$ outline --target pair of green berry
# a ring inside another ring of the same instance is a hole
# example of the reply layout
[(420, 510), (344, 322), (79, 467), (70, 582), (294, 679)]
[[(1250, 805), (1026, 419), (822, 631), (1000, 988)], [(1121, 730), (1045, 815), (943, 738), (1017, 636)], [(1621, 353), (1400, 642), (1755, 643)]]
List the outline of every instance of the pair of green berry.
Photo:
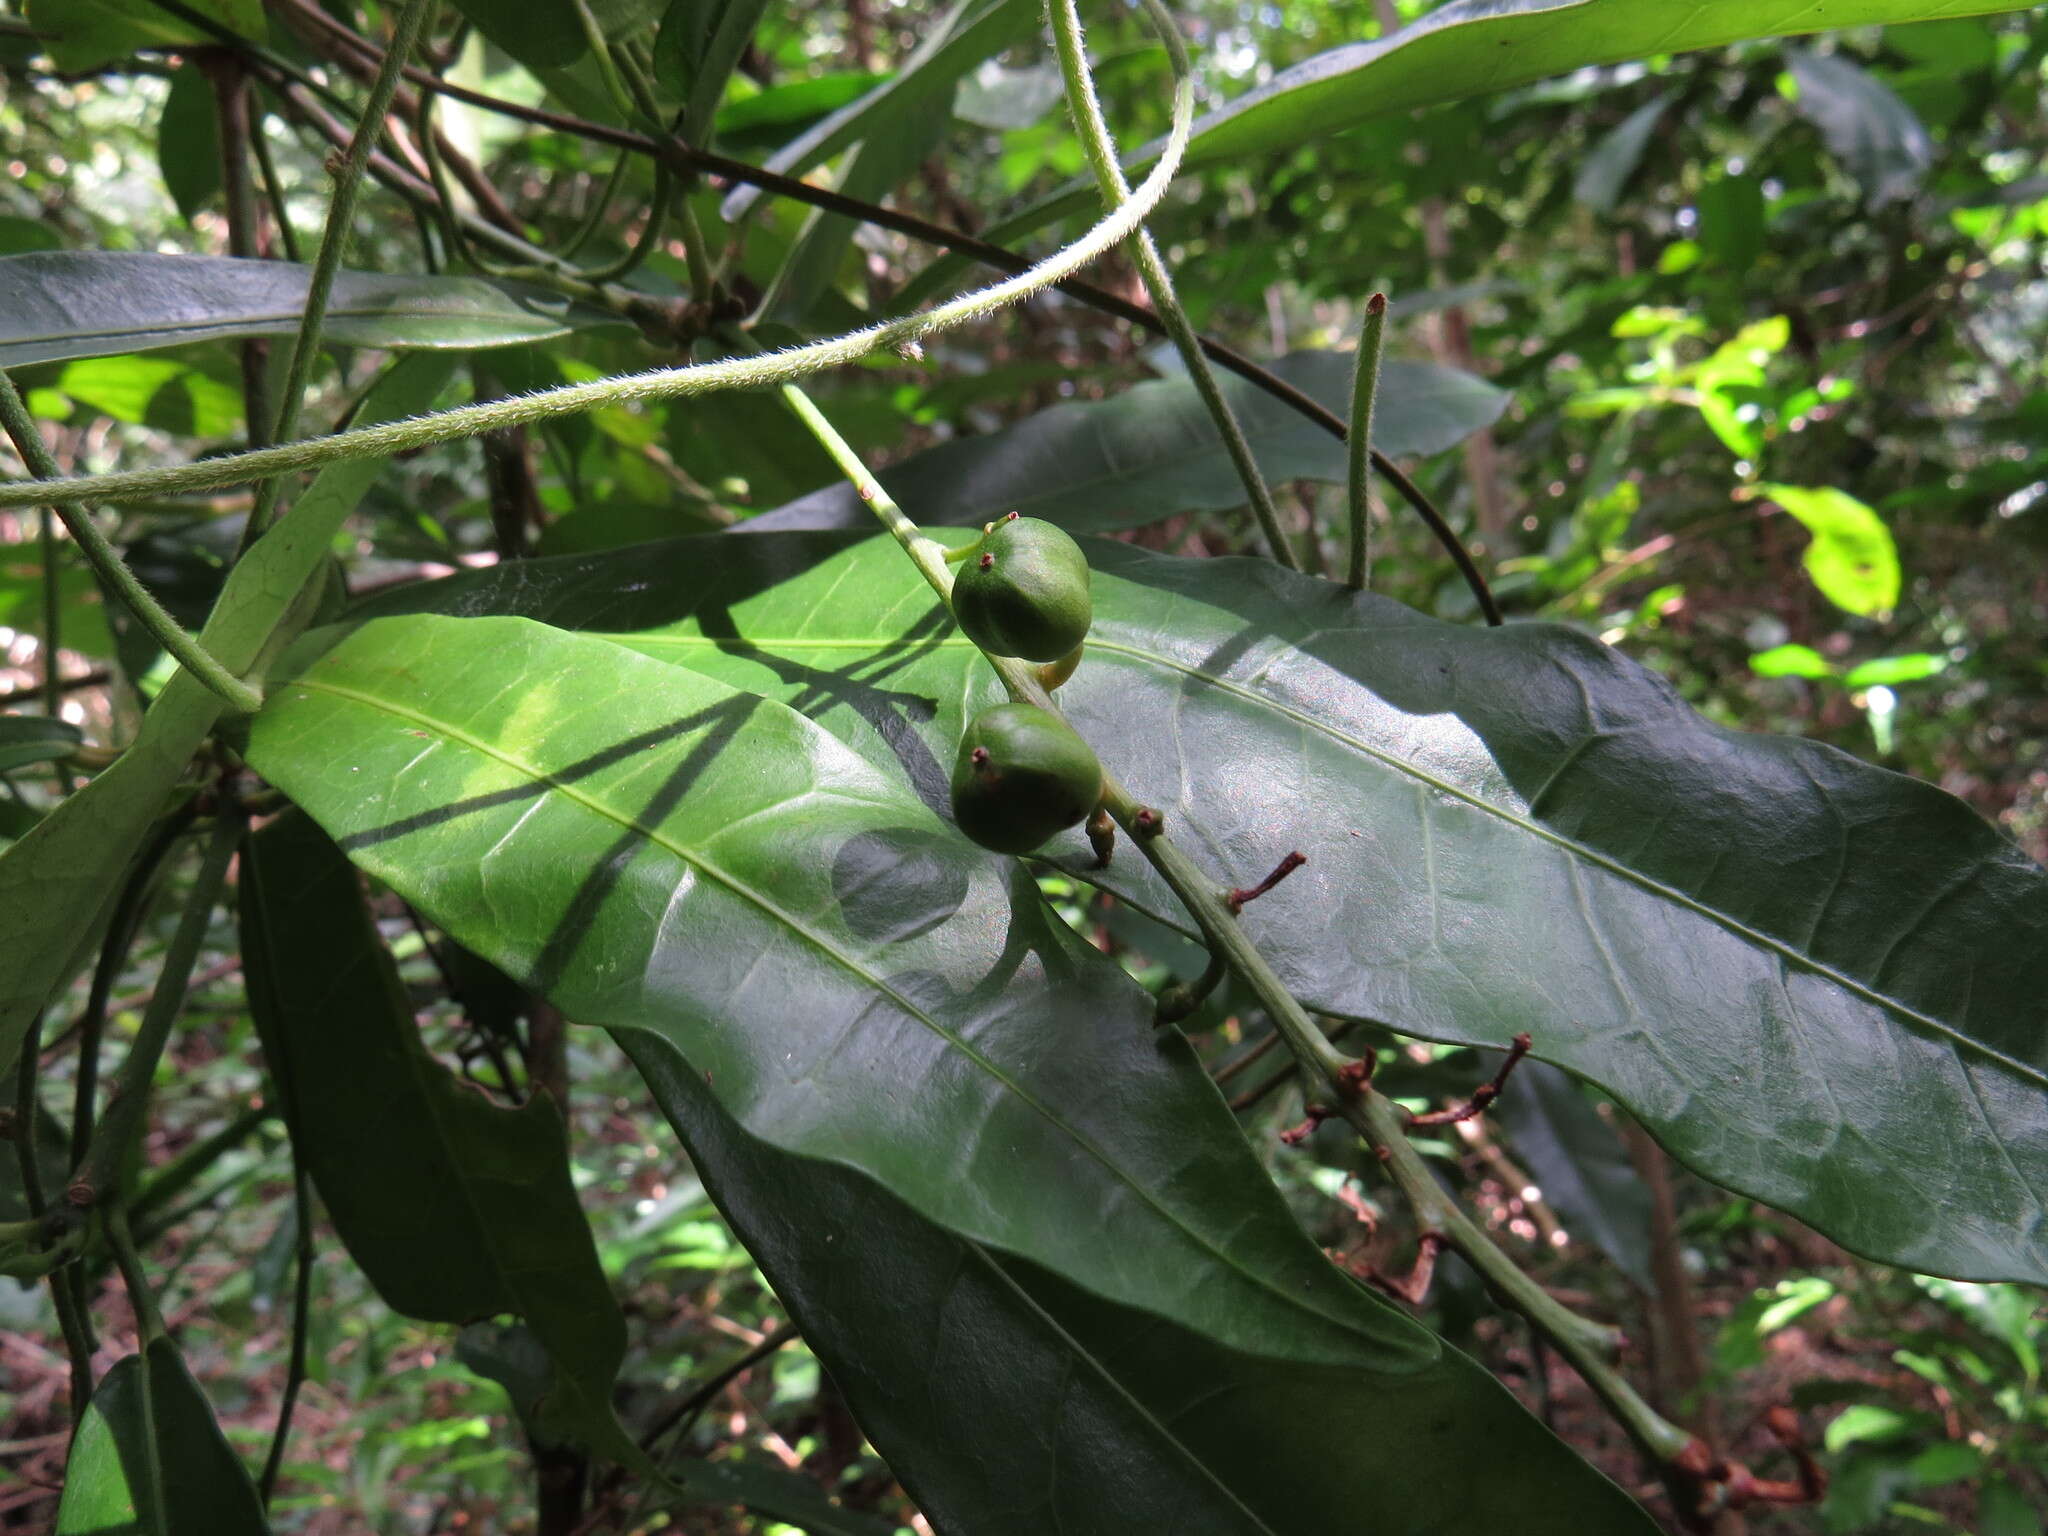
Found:
[[(1062, 719), (1030, 703), (1005, 703), (979, 712), (964, 731), (951, 782), (951, 801), (956, 821), (968, 838), (995, 851), (1017, 855), (1031, 851), (1062, 830), (1081, 823), (1099, 806), (1103, 773), (1094, 752)], [(986, 652), (1048, 664), (1048, 686), (1058, 686), (1076, 667), (1092, 620), (1089, 567), (1079, 545), (1055, 524), (1012, 514), (984, 529), (983, 538), (958, 556), (963, 566), (953, 588), (954, 616), (967, 636)]]

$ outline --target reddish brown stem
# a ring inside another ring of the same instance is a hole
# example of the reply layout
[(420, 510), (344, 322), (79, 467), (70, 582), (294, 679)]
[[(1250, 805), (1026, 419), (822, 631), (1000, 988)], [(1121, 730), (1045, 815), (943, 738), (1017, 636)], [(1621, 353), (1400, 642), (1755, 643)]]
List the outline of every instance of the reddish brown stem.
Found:
[(1420, 1233), (1415, 1259), (1407, 1276), (1389, 1276), (1369, 1267), (1362, 1276), (1365, 1280), (1390, 1296), (1415, 1306), (1423, 1305), (1432, 1286), (1437, 1258), (1446, 1242), (1442, 1234), (1432, 1231)]
[(1250, 888), (1236, 888), (1225, 894), (1225, 903), (1233, 914), (1240, 913), (1245, 904), (1267, 893), (1306, 862), (1306, 856), (1296, 850), (1288, 853), (1264, 879)]
[(1412, 1127), (1453, 1124), (1478, 1117), (1499, 1098), (1511, 1074), (1531, 1048), (1531, 1037), (1525, 1031), (1514, 1036), (1509, 1050), (1500, 1068), (1490, 1081), (1479, 1086), (1465, 1102), (1449, 1109), (1410, 1115), (1407, 1123)]

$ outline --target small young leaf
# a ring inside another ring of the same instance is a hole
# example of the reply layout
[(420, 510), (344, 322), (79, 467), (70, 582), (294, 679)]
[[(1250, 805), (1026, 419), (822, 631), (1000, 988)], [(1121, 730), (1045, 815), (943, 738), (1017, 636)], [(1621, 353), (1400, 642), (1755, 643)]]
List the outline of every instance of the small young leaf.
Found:
[(1758, 488), (1806, 527), (1813, 537), (1802, 562), (1820, 592), (1845, 611), (1865, 617), (1884, 617), (1897, 603), (1902, 580), (1896, 547), (1889, 530), (1873, 509), (1838, 489), (1765, 484)]

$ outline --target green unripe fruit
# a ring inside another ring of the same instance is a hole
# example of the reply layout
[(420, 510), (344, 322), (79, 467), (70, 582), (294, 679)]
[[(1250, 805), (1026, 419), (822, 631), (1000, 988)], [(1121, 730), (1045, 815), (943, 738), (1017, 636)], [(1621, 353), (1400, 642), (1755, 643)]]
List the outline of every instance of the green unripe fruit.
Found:
[(951, 594), (955, 616), (963, 631), (986, 652), (1048, 663), (1068, 656), (1086, 637), (1091, 623), (1090, 572), (1084, 553), (1073, 539), (1053, 523), (1014, 516), (994, 524), (964, 563)]
[(988, 708), (974, 718), (963, 735), (951, 782), (951, 804), (959, 828), (974, 842), (998, 852), (1020, 854), (1033, 850), (1060, 831), (1082, 822), (1096, 807), (1102, 796), (1102, 769), (1093, 751), (1064, 721), (1033, 704), (1009, 703)]

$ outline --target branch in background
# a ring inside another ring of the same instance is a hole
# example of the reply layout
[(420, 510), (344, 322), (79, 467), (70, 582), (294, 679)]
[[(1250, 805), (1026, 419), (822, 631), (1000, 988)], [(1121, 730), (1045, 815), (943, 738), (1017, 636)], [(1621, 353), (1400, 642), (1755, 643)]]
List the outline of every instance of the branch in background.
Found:
[[(241, 259), (261, 259), (266, 253), (250, 171), (252, 128), (246, 72), (239, 54), (224, 48), (198, 49), (193, 58), (213, 90), (219, 135), (229, 254)], [(267, 379), (269, 340), (250, 336), (239, 343), (247, 446), (260, 447), (270, 442)]]

